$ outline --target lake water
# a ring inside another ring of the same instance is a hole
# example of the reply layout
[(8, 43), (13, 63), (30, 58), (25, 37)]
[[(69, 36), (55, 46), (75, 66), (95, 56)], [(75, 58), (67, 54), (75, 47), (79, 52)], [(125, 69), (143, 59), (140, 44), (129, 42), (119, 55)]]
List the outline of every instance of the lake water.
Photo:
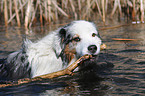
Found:
[[(42, 81), (37, 81), (26, 84), (21, 84), (23, 85), (1, 88), (0, 89), (0, 94), (1, 96), (5, 95), (10, 96), (42, 96), (70, 96), (68, 95), (74, 96), (78, 96), (76, 95), (83, 96), (145, 96), (145, 24), (135, 24), (125, 23), (110, 21), (106, 22), (106, 26), (102, 26), (104, 25), (98, 21), (94, 21), (98, 25), (98, 29), (102, 38), (103, 42), (107, 45), (107, 49), (101, 52), (99, 57), (98, 62), (99, 67), (90, 67), (90, 70), (83, 72), (79, 72), (72, 76), (64, 76), (57, 78), (51, 79), (45, 79)], [(4, 58), (11, 52), (20, 49), (21, 45), (22, 37), (26, 34), (29, 39), (34, 40), (42, 38), (45, 35), (49, 33), (49, 31), (56, 29), (60, 26), (58, 25), (48, 26), (42, 27), (35, 27), (27, 31), (23, 28), (11, 27), (6, 28), (2, 26), (0, 28), (0, 58)], [(120, 41), (114, 40), (111, 38), (119, 38), (136, 39), (133, 41)], [(121, 24), (128, 24), (128, 25), (120, 27), (109, 29), (101, 30), (105, 27), (109, 28), (113, 26), (123, 25)]]

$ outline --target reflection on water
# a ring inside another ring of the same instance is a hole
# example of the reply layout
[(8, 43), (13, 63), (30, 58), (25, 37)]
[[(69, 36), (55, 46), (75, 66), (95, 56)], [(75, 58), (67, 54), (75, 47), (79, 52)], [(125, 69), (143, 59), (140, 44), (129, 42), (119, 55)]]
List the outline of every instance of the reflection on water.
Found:
[[(73, 76), (65, 76), (58, 78), (57, 78), (50, 80), (45, 79), (42, 81), (37, 81), (26, 84), (25, 84), (18, 86), (8, 87), (4, 88), (0, 88), (0, 95), (31, 95), (29, 96), (38, 95), (47, 95), (45, 96), (52, 95), (52, 96), (59, 95), (74, 95), (91, 96), (89, 95), (96, 96), (131, 96), (129, 95), (138, 96), (144, 96), (145, 94), (145, 36), (144, 31), (145, 29), (144, 24), (140, 24), (136, 25), (130, 25), (112, 29), (104, 30), (99, 30), (100, 34), (103, 39), (104, 43), (106, 43), (108, 47), (107, 50), (101, 52), (100, 57), (99, 55), (98, 65), (94, 67), (88, 67), (91, 69), (81, 72), (77, 73)], [(21, 46), (22, 37), (25, 35), (25, 29), (21, 28), (10, 27), (8, 28), (1, 27), (0, 30), (0, 58), (4, 58), (5, 57), (11, 52), (19, 49)], [(42, 37), (48, 33), (52, 30), (57, 29), (59, 25), (57, 26), (56, 26), (52, 25), (54, 26), (41, 27), (37, 27), (30, 29), (32, 30), (27, 30), (27, 37), (33, 41)], [(135, 41), (115, 41), (110, 38), (127, 38), (138, 39)], [(107, 25), (109, 26), (113, 26), (121, 24), (116, 22), (111, 22), (112, 25)], [(97, 22), (98, 24), (98, 29), (103, 27), (102, 25)]]

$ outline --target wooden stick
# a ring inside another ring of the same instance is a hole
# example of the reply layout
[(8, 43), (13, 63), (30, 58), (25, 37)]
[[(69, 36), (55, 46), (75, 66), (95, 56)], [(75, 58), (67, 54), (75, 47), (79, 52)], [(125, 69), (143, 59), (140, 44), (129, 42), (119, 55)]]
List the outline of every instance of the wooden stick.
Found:
[(117, 28), (125, 26), (129, 26), (131, 24), (121, 24), (123, 25), (119, 25), (110, 27), (101, 28), (98, 30), (105, 30)]
[(49, 79), (61, 76), (66, 75), (71, 75), (73, 70), (78, 67), (81, 62), (85, 60), (90, 58), (92, 56), (90, 55), (85, 55), (83, 56), (76, 61), (68, 67), (66, 69), (56, 72), (49, 74), (38, 76), (34, 78), (49, 78)]
[(121, 41), (134, 41), (138, 39), (133, 39), (121, 38), (112, 38), (112, 40)]
[(73, 74), (72, 71), (79, 66), (79, 64), (83, 62), (83, 61), (88, 59), (92, 57), (91, 55), (85, 55), (81, 57), (76, 61), (68, 67), (66, 69), (52, 73), (39, 76), (35, 77), (31, 79), (27, 78), (23, 79), (19, 79), (18, 81), (14, 82), (7, 82), (10, 84), (1, 84), (0, 87), (15, 86), (22, 84), (24, 84), (34, 81), (39, 81), (37, 80), (41, 81), (43, 77), (45, 79), (50, 79), (61, 76), (66, 75), (72, 75)]
[(105, 50), (107, 47), (107, 45), (103, 43), (100, 47), (101, 50)]

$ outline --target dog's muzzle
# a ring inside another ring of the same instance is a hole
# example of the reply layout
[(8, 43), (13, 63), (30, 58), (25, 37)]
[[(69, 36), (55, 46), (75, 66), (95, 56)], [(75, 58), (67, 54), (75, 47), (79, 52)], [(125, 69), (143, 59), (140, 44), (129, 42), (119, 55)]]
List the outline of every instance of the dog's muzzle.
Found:
[(92, 54), (96, 53), (97, 49), (97, 46), (95, 45), (90, 45), (88, 48), (89, 52)]
[[(89, 51), (91, 55), (94, 55), (98, 49), (96, 45), (91, 45), (88, 47), (88, 51)], [(100, 49), (101, 50), (105, 50), (107, 48), (106, 44), (101, 44)]]

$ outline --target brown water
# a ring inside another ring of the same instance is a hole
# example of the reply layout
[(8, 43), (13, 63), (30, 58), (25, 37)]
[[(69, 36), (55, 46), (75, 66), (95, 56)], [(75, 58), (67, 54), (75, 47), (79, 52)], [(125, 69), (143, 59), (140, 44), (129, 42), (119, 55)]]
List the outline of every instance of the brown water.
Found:
[[(101, 36), (103, 40), (107, 45), (107, 50), (101, 52), (98, 62), (101, 66), (100, 68), (93, 68), (93, 71), (89, 71), (77, 73), (73, 76), (65, 76), (57, 78), (50, 80), (37, 81), (17, 86), (2, 88), (0, 88), (0, 95), (16, 96), (19, 95), (24, 96), (22, 95), (29, 96), (35, 96), (39, 95), (54, 96), (62, 95), (67, 96), (72, 95), (72, 96), (76, 95), (85, 96), (144, 96), (145, 94), (145, 24), (138, 24), (134, 25), (130, 24), (128, 26), (124, 26), (122, 27), (105, 30), (99, 30)], [(0, 27), (0, 58), (4, 58), (5, 57), (11, 52), (20, 49), (21, 45), (22, 37), (27, 33), (28, 38), (32, 40), (32, 41), (40, 38), (47, 34), (51, 30), (57, 29), (59, 27), (54, 25), (53, 26), (37, 27), (32, 28), (31, 30), (27, 31), (23, 28), (10, 27), (6, 28), (4, 27)], [(121, 25), (123, 23), (119, 22), (108, 21), (106, 27)], [(111, 39), (113, 38), (126, 38), (137, 39), (134, 41), (116, 41)], [(104, 28), (103, 24), (98, 21), (95, 22), (98, 24), (98, 29)]]

